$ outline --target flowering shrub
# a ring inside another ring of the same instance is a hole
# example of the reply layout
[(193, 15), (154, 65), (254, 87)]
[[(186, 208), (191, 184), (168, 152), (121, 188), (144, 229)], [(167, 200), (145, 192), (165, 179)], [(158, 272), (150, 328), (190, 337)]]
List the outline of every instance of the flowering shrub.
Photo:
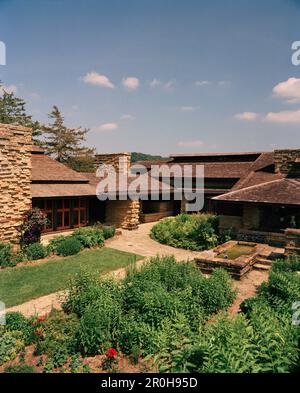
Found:
[(40, 209), (36, 208), (32, 208), (27, 211), (24, 216), (23, 222), (20, 227), (20, 243), (23, 248), (33, 243), (39, 243), (40, 241), (42, 231), (44, 227), (47, 223), (47, 219), (45, 214)]
[(117, 370), (118, 357), (118, 353), (116, 349), (112, 348), (109, 348), (106, 352), (105, 357), (102, 362), (102, 366), (103, 370), (107, 370), (111, 372), (116, 372)]

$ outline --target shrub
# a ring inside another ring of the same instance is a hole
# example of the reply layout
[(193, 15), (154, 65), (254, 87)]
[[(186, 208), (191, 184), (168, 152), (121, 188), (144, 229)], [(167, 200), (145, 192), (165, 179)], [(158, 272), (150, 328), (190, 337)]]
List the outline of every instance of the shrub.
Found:
[(45, 258), (47, 255), (47, 249), (43, 244), (39, 243), (32, 243), (27, 247), (26, 251), (27, 257), (28, 255), (29, 260), (36, 260)]
[(121, 317), (121, 310), (122, 304), (117, 300), (107, 291), (107, 292), (94, 303), (87, 306), (80, 320), (80, 325), (77, 334), (77, 348), (82, 354), (89, 355), (95, 355), (99, 353), (104, 353), (107, 348), (113, 346), (116, 338)]
[(81, 243), (75, 238), (71, 236), (66, 236), (68, 237), (64, 237), (64, 240), (60, 241), (57, 247), (57, 249), (56, 251), (58, 255), (67, 256), (74, 255), (78, 253), (81, 249)]
[(35, 368), (31, 365), (21, 364), (22, 363), (16, 365), (12, 365), (5, 368), (4, 372), (7, 373), (36, 373), (36, 372)]
[(0, 365), (8, 361), (15, 359), (17, 355), (20, 351), (24, 349), (24, 342), (22, 339), (22, 333), (17, 331), (6, 331), (2, 328), (0, 327), (1, 328), (0, 333)]
[(34, 208), (27, 211), (24, 216), (23, 222), (20, 227), (20, 243), (22, 247), (27, 246), (33, 243), (40, 243), (41, 234), (43, 229), (47, 223), (47, 219), (45, 214), (39, 208)]
[(53, 254), (57, 253), (57, 249), (62, 242), (64, 242), (65, 238), (65, 236), (61, 235), (57, 236), (55, 236), (55, 237), (51, 239), (46, 247), (47, 249), (47, 253), (49, 254)]
[(28, 261), (28, 257), (24, 249), (19, 250), (14, 256), (14, 260), (16, 265), (17, 264), (23, 262)]
[(8, 312), (6, 315), (6, 324), (5, 326), (7, 331), (18, 331), (22, 332), (23, 336), (23, 339), (26, 345), (30, 345), (34, 340), (34, 327), (32, 323), (32, 320), (27, 318), (22, 314), (19, 312)]
[(111, 238), (111, 237), (115, 236), (115, 234), (116, 230), (114, 226), (103, 226), (102, 230), (104, 238), (105, 239)]
[(218, 243), (218, 218), (210, 214), (202, 214), (181, 214), (175, 217), (162, 220), (152, 227), (151, 232), (151, 237), (161, 243), (170, 245), (170, 246), (192, 250), (203, 250), (215, 247)]
[(0, 266), (4, 267), (15, 266), (16, 264), (16, 263), (13, 256), (12, 247), (9, 243), (0, 243)]
[(97, 228), (92, 228), (88, 227), (86, 228), (80, 228), (75, 230), (71, 236), (77, 240), (81, 243), (82, 247), (86, 248), (90, 248), (98, 246), (101, 247), (104, 245), (104, 239), (103, 232), (101, 229)]
[(48, 355), (48, 359), (52, 361), (53, 367), (61, 367), (67, 360), (69, 356), (75, 354), (76, 341), (75, 338), (79, 323), (78, 319), (73, 315), (66, 315), (54, 309), (43, 323), (44, 334), (42, 339), (38, 340), (35, 351), (36, 354), (44, 353)]

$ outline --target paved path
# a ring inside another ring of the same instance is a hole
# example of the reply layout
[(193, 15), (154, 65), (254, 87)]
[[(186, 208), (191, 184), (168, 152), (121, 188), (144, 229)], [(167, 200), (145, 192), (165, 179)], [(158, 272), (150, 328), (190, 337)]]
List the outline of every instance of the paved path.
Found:
[(113, 248), (118, 250), (130, 252), (142, 255), (148, 257), (152, 257), (158, 255), (162, 255), (166, 256), (170, 255), (174, 255), (178, 261), (188, 260), (193, 260), (200, 253), (176, 248), (161, 244), (154, 240), (150, 238), (149, 234), (152, 227), (155, 223), (147, 223), (145, 224), (140, 224), (138, 229), (134, 230), (122, 230), (122, 235), (110, 239), (106, 242), (107, 247)]
[[(138, 267), (142, 265), (150, 257), (158, 255), (165, 256), (174, 255), (178, 261), (188, 260), (192, 260), (200, 253), (181, 249), (177, 249), (169, 246), (163, 245), (151, 239), (149, 235), (151, 229), (154, 223), (149, 223), (145, 224), (141, 224), (138, 229), (130, 231), (128, 230), (122, 230), (122, 234), (106, 241), (106, 247), (128, 252), (134, 253), (145, 256), (145, 259), (137, 262)], [(50, 312), (52, 308), (61, 309), (60, 303), (63, 296), (64, 292), (57, 292), (31, 300), (23, 304), (9, 308), (7, 311), (17, 311), (22, 312), (25, 316), (42, 315)], [(237, 299), (229, 311), (233, 313), (237, 312), (240, 304), (244, 299), (255, 295), (256, 290), (259, 285), (268, 278), (267, 272), (260, 272), (252, 270), (244, 277), (239, 281), (234, 281), (234, 285), (239, 291)], [(123, 278), (126, 273), (126, 268), (122, 268), (106, 274), (119, 278)]]

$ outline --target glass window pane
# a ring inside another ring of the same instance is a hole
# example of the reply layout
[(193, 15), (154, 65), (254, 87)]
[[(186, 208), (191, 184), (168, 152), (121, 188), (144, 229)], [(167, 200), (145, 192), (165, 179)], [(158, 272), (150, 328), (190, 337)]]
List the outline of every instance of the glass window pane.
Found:
[(70, 208), (70, 200), (69, 199), (65, 199), (64, 202), (64, 208)]
[(57, 212), (57, 225), (58, 227), (62, 227), (62, 212)]
[(63, 207), (62, 203), (62, 199), (59, 199), (55, 202), (57, 203), (57, 207), (58, 209), (62, 209), (62, 205)]
[(73, 213), (73, 224), (74, 226), (78, 226), (79, 223), (78, 222), (79, 219), (78, 210), (75, 210)]
[(85, 210), (81, 210), (80, 213), (80, 224), (85, 224)]
[(74, 208), (78, 208), (79, 206), (79, 199), (77, 198), (73, 200), (73, 204)]
[(80, 200), (80, 207), (85, 207), (86, 205), (86, 200), (82, 198)]
[(46, 228), (48, 229), (52, 229), (53, 227), (52, 217), (52, 213), (48, 212), (50, 213), (47, 213), (47, 223)]
[(70, 215), (69, 211), (65, 211), (64, 214), (64, 227), (69, 227), (70, 225)]

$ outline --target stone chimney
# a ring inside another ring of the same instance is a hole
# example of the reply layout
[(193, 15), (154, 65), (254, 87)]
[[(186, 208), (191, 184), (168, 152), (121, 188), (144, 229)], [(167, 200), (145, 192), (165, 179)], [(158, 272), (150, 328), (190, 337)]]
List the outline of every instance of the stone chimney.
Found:
[(112, 165), (118, 173), (122, 173), (123, 174), (128, 173), (129, 169), (130, 169), (131, 159), (131, 153), (123, 152), (125, 153), (98, 154), (96, 154), (95, 157), (96, 168), (98, 168), (100, 164), (101, 165)]
[(22, 222), (24, 213), (31, 205), (31, 150), (32, 146), (31, 133), (31, 129), (19, 126), (0, 124), (0, 242), (5, 241), (14, 243), (18, 243), (19, 238), (18, 227)]
[(275, 150), (274, 153), (275, 173), (280, 173), (284, 175), (287, 175), (292, 172), (294, 168), (297, 164), (299, 162), (300, 156), (300, 149), (286, 149), (284, 150)]

